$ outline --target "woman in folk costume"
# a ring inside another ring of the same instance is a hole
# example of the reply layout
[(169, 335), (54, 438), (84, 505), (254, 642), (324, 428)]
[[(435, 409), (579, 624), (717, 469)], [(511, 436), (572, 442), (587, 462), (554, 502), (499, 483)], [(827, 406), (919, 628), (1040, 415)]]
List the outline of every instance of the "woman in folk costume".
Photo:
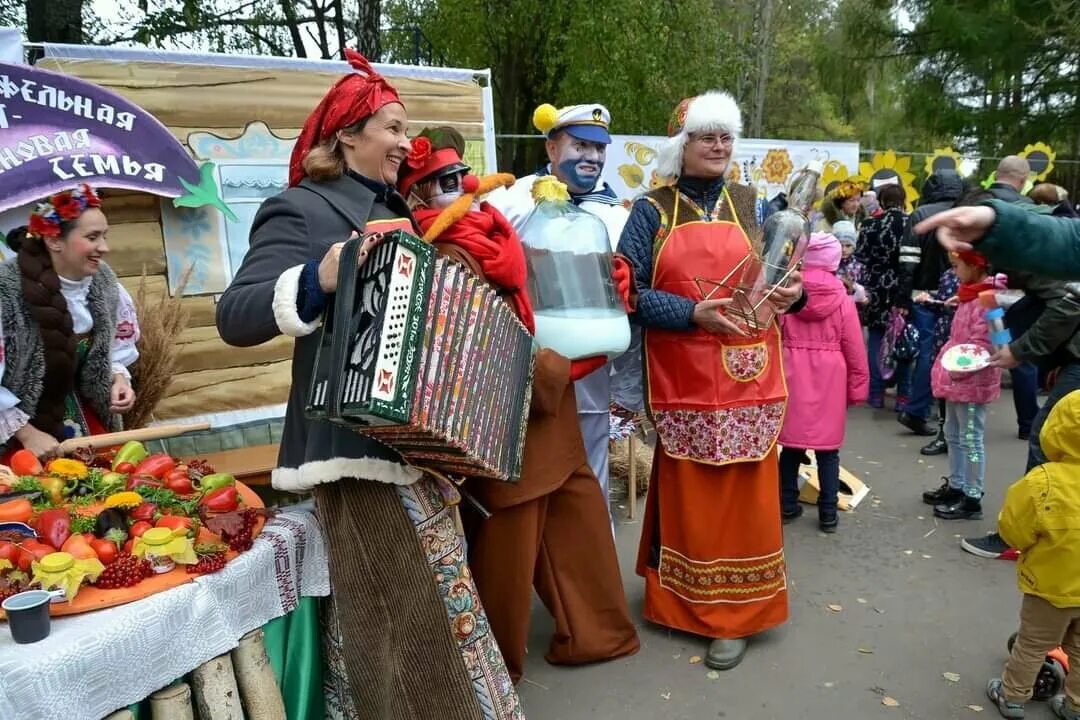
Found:
[(218, 306), (217, 325), (224, 340), (238, 346), (257, 345), (281, 334), (295, 337), (291, 384), (278, 467), (272, 475), (275, 489), (314, 492), (318, 515), (327, 540), (335, 612), (330, 616), (342, 635), (340, 652), (331, 642), (331, 661), (340, 655), (350, 690), (340, 699), (344, 716), (374, 720), (393, 718), (402, 720), (520, 718), (524, 715), (476, 592), (452, 514), (435, 479), (406, 464), (391, 448), (328, 422), (305, 419), (304, 408), (317, 348), (319, 317), (335, 292), (342, 242), (359, 234), (367, 236), (360, 254), (361, 264), (381, 233), (395, 228), (418, 232), (405, 201), (394, 189), (399, 167), (410, 153), (406, 112), (394, 88), (357, 53), (345, 51), (355, 71), (333, 86), (305, 123), (290, 160), (289, 189), (263, 203), (252, 224), (250, 250)]
[[(783, 623), (789, 615), (779, 500), (776, 441), (784, 416), (787, 391), (784, 383), (779, 330), (773, 321), (764, 332), (750, 337), (723, 315), (728, 299), (704, 299), (697, 280), (720, 281), (753, 250), (749, 237), (755, 225), (755, 191), (723, 180), (742, 124), (739, 109), (730, 95), (716, 91), (686, 100), (677, 107), (659, 155), (659, 173), (676, 179), (675, 185), (654, 189), (634, 203), (618, 249), (633, 262), (639, 296), (634, 320), (645, 328), (646, 399), (659, 439), (652, 472), (636, 571), (646, 579), (645, 618), (658, 624), (712, 638), (705, 663), (716, 669), (729, 669), (742, 661), (747, 637)], [(800, 276), (793, 274), (789, 287), (777, 289), (769, 299), (777, 313), (804, 305)]]
[(127, 368), (137, 359), (138, 325), (133, 301), (103, 259), (108, 252), (108, 223), (96, 193), (86, 184), (54, 195), (38, 205), (30, 216), (29, 227), (11, 232), (19, 247), (17, 258), (0, 265), (0, 377), (0, 446), (8, 455), (22, 446), (41, 458), (53, 454), (59, 442), (69, 438), (121, 430), (121, 414), (130, 410), (136, 400)]
[[(532, 397), (520, 478), (513, 484), (471, 478), (465, 487), (492, 516), (485, 519), (466, 514), (469, 542), (469, 561), (490, 622), (515, 684), (523, 675), (534, 588), (555, 619), (555, 631), (545, 658), (553, 664), (580, 664), (612, 659), (637, 652), (640, 643), (626, 603), (606, 502), (589, 464), (578, 422), (573, 382), (606, 363), (604, 357), (571, 361), (552, 350), (540, 348), (536, 356)], [(530, 332), (535, 332), (533, 312), (526, 289), (527, 272), (523, 247), (511, 224), (489, 203), (476, 201), (477, 195), (514, 182), (511, 175), (492, 175), (479, 180), (469, 175), (460, 155), (464, 144), (455, 131), (444, 128), (424, 132), (433, 142), (410, 159), (398, 187), (419, 206), (415, 212), (427, 238), (442, 252), (462, 263), (503, 293)], [(626, 299), (630, 291), (630, 268), (623, 266), (623, 275), (616, 269), (616, 283)]]

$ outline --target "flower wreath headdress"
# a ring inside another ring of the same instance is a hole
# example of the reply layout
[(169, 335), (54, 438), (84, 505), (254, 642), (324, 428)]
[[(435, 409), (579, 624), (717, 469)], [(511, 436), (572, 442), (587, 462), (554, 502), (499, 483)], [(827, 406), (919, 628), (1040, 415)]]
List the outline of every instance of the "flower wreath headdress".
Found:
[(38, 204), (30, 216), (27, 231), (29, 235), (40, 238), (55, 238), (61, 236), (61, 223), (76, 220), (89, 208), (98, 208), (102, 205), (100, 198), (90, 186), (84, 183), (74, 189), (55, 194)]

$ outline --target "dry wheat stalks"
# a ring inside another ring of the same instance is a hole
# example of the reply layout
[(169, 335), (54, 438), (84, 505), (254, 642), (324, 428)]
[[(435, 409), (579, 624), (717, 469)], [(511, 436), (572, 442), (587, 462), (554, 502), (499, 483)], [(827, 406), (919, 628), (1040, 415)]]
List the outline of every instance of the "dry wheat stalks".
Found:
[[(628, 496), (629, 476), (629, 440), (625, 439), (609, 444), (609, 469), (610, 485), (618, 490), (619, 496)], [(653, 449), (638, 436), (635, 443), (636, 483), (638, 496), (644, 495), (649, 483), (653, 458)]]
[(151, 303), (147, 297), (147, 273), (144, 266), (135, 301), (141, 337), (137, 345), (139, 356), (131, 370), (136, 397), (135, 405), (124, 418), (126, 428), (133, 429), (143, 427), (153, 419), (153, 412), (158, 404), (165, 396), (175, 371), (179, 357), (178, 338), (188, 324), (190, 312), (181, 299), (193, 269), (192, 265), (185, 271), (172, 295), (167, 291), (155, 302)]

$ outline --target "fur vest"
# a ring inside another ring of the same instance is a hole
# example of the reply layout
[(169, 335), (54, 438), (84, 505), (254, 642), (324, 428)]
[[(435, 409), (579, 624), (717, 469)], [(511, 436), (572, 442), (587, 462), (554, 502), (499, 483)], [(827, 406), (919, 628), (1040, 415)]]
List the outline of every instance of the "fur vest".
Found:
[[(3, 330), (3, 348), (5, 364), (2, 385), (13, 393), (20, 401), (18, 408), (34, 420), (42, 393), (45, 370), (44, 349), (38, 324), (32, 317), (23, 297), (20, 272), (16, 258), (0, 264), (0, 318)], [(121, 430), (120, 417), (110, 412), (111, 398), (111, 349), (117, 323), (119, 288), (116, 276), (103, 262), (90, 285), (87, 301), (94, 324), (88, 339), (89, 349), (75, 382), (75, 389), (81, 399), (97, 416), (110, 432)]]

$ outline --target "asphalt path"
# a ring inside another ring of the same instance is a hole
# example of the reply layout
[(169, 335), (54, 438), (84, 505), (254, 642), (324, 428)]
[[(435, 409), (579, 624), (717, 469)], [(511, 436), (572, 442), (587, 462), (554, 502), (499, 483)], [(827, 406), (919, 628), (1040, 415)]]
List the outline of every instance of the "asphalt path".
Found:
[[(1007, 656), (1006, 640), (1016, 626), (1020, 598), (1012, 562), (977, 558), (960, 550), (959, 536), (991, 531), (1006, 488), (1022, 475), (1027, 445), (1018, 439), (1009, 390), (990, 410), (987, 422), (988, 463), (983, 521), (940, 521), (920, 499), (921, 491), (939, 485), (946, 457), (922, 458), (917, 452), (926, 439), (908, 434), (889, 410), (851, 409), (842, 464), (871, 486), (870, 496), (852, 513), (842, 513), (838, 535), (820, 534), (813, 509), (785, 529), (791, 614), (788, 624), (753, 639), (742, 665), (725, 673), (712, 673), (697, 660), (705, 655), (706, 640), (641, 621), (643, 582), (632, 572), (641, 523), (626, 519), (625, 502), (617, 506), (617, 543), (630, 609), (637, 619), (643, 647), (634, 657), (586, 667), (558, 668), (546, 664), (543, 657), (553, 625), (539, 601), (534, 608), (526, 677), (519, 687), (529, 720), (640, 720), (651, 719), (812, 720), (898, 718), (937, 720), (999, 717), (985, 696), (986, 680), (999, 673)], [(1045, 704), (1029, 703), (1027, 718), (1053, 718)]]

